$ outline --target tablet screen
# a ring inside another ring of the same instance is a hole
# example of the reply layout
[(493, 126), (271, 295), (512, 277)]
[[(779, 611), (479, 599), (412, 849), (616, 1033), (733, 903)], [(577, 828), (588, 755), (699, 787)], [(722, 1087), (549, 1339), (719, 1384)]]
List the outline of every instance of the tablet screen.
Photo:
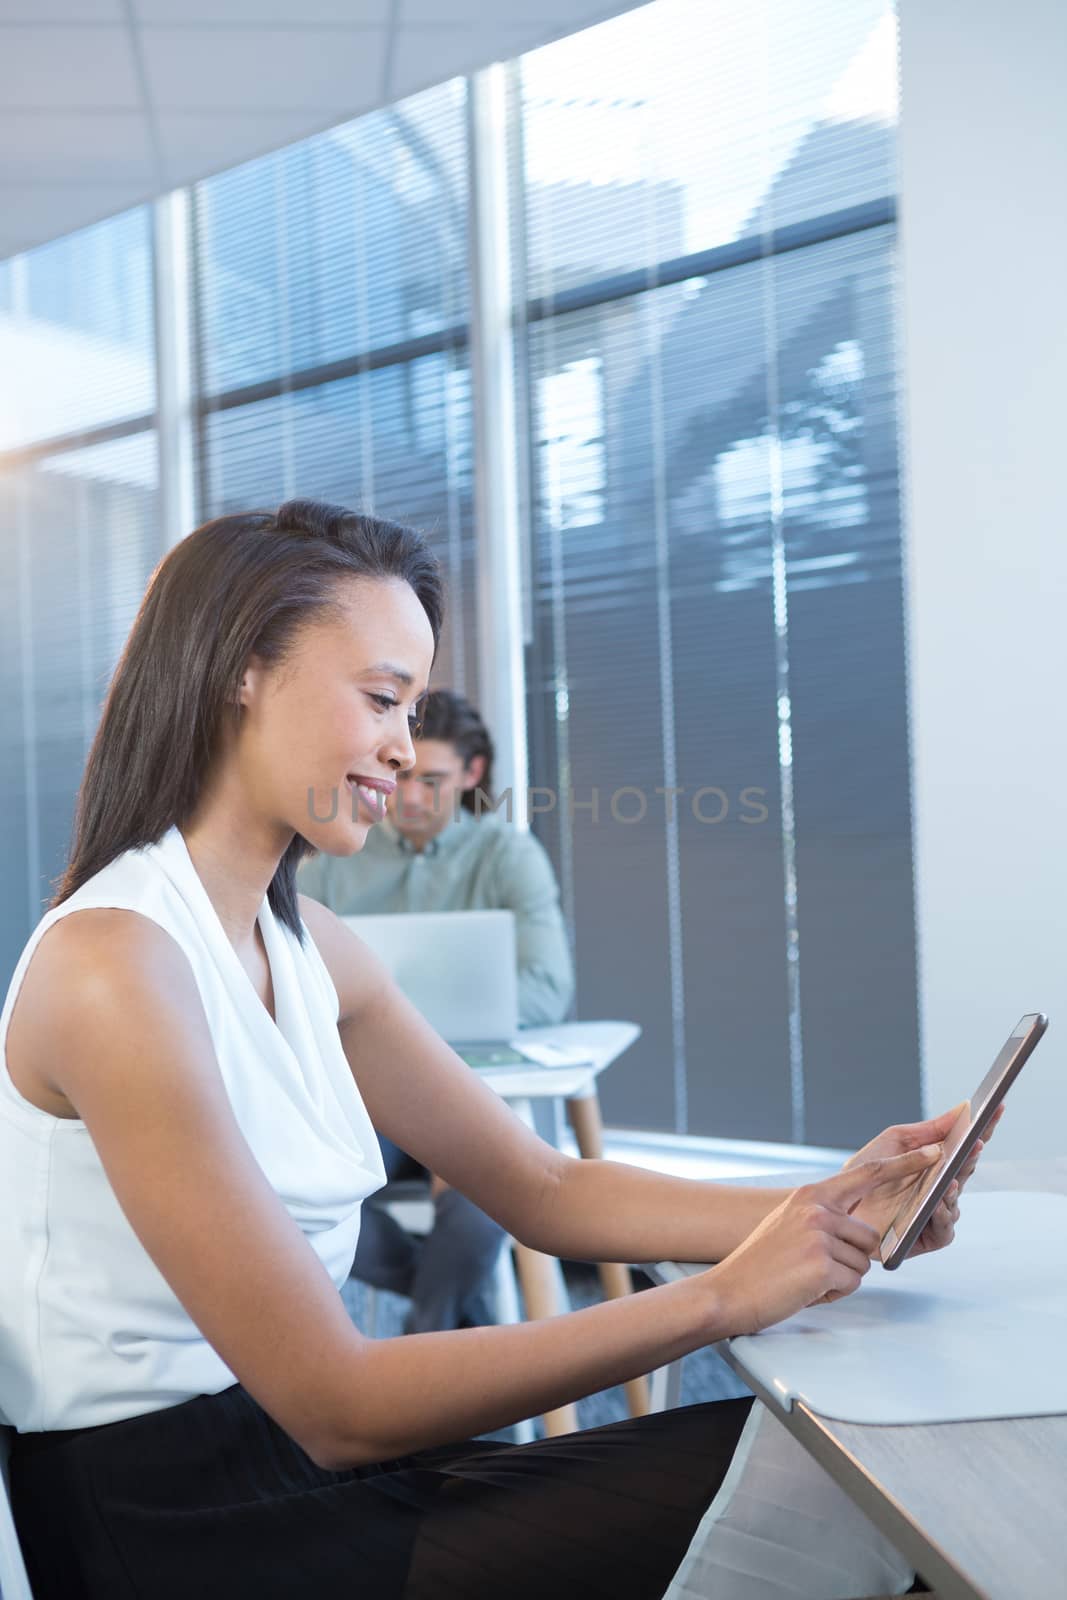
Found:
[(943, 1144), (941, 1157), (931, 1168), (923, 1172), (901, 1205), (883, 1238), (881, 1252), (884, 1264), (899, 1264), (914, 1238), (904, 1245), (909, 1231), (917, 1235), (915, 1224), (925, 1211), (922, 1226), (945, 1189), (962, 1165), (990, 1115), (1004, 1095), (1047, 1026), (1047, 1019), (1041, 1014), (1027, 1014), (1019, 1022), (971, 1099), (964, 1102)]
[[(972, 1101), (965, 1101), (961, 1106), (959, 1113), (943, 1143), (941, 1157), (926, 1171), (921, 1174), (915, 1186), (903, 1202), (893, 1219), (892, 1227), (899, 1238), (904, 1234), (912, 1217), (924, 1203), (952, 1157), (958, 1152), (974, 1123), (972, 1112)], [(983, 1087), (990, 1082), (988, 1077), (984, 1080)], [(980, 1090), (975, 1098), (978, 1102), (981, 1094)]]

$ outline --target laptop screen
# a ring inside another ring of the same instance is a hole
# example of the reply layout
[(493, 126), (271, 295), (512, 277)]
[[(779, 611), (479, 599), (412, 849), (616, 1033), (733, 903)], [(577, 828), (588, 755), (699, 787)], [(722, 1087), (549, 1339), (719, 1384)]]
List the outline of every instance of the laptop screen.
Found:
[(468, 911), (349, 916), (341, 919), (376, 952), (401, 989), (438, 1033), (450, 1043), (497, 1043), (510, 1040), (518, 1031), (518, 1007), (515, 917), (509, 910)]

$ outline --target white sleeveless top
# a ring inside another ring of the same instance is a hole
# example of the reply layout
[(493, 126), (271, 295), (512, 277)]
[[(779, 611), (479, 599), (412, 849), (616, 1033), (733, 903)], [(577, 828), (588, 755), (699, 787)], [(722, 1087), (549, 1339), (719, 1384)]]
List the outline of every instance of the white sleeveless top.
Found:
[(177, 827), (153, 846), (125, 853), (42, 919), (21, 955), (0, 1020), (0, 1417), (24, 1432), (67, 1429), (116, 1421), (225, 1389), (236, 1378), (199, 1332), (138, 1240), (117, 1203), (84, 1122), (60, 1119), (33, 1106), (18, 1093), (7, 1072), (5, 1044), (9, 1019), (26, 969), (42, 935), (62, 917), (87, 908), (124, 908), (148, 917), (173, 937), (191, 963), (226, 1089), (243, 1135), (273, 1188), (340, 1289), (351, 1267), (358, 1236), (361, 1201), (385, 1183), (380, 1149), (340, 1043), (337, 994), (309, 933), (303, 945), (272, 915), (265, 897), (258, 919), (271, 969), (277, 1022), (272, 1021), (224, 931)]

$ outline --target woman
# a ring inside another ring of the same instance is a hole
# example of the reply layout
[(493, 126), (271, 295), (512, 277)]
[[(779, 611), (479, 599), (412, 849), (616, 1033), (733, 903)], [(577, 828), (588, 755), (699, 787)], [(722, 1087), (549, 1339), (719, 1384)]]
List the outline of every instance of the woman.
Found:
[[(442, 615), (438, 572), (422, 541), (402, 527), (300, 501), (207, 524), (173, 550), (155, 573), (114, 678), (82, 784), (69, 871), (16, 969), (0, 1025), (0, 1207), (8, 1232), (0, 1263), (0, 1408), (19, 1431), (12, 1462), (14, 1507), (37, 1600), (74, 1597), (407, 1596), (567, 1593), (660, 1596), (729, 1463), (749, 1402), (690, 1408), (515, 1449), (470, 1438), (643, 1372), (725, 1335), (764, 1327), (810, 1302), (855, 1290), (868, 1267), (877, 1232), (849, 1214), (858, 1201), (896, 1190), (932, 1162), (947, 1120), (883, 1133), (858, 1167), (794, 1193), (710, 1187), (606, 1163), (568, 1161), (536, 1139), (421, 1021), (362, 945), (322, 906), (296, 900), (294, 869), (308, 847), (339, 856), (359, 851), (412, 752), (411, 719), (430, 672)], [(539, 1323), (369, 1341), (350, 1323), (339, 1294), (356, 1243), (361, 1203), (383, 1180), (372, 1123), (532, 1246), (571, 1258), (721, 1260), (692, 1279)], [(927, 1245), (951, 1238), (954, 1203), (931, 1224)]]
[[(515, 915), (519, 1015), (522, 1026), (561, 1022), (573, 995), (573, 974), (556, 881), (547, 854), (533, 835), (521, 832), (485, 807), (492, 799), (493, 741), (475, 706), (455, 692), (443, 689), (430, 692), (421, 704), (412, 766), (397, 773), (397, 788), (385, 803), (386, 815), (354, 857), (319, 855), (299, 869), (298, 888), (339, 915), (487, 909), (510, 909)], [(353, 1270), (356, 1279), (411, 1297), (405, 1331), (427, 1332), (494, 1322), (492, 1275), (505, 1236), (501, 1227), (457, 1190), (433, 1180), (433, 1226), (424, 1240), (416, 1243), (389, 1213), (389, 1187), (365, 1209)], [(388, 1140), (381, 1141), (387, 1179), (400, 1180), (426, 1175), (420, 1164)]]

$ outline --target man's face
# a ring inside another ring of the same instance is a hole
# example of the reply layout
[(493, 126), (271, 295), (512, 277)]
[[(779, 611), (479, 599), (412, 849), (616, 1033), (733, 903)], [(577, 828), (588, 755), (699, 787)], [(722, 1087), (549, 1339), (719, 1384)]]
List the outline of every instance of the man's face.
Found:
[(479, 757), (466, 769), (458, 751), (447, 741), (429, 739), (415, 741), (415, 764), (398, 775), (398, 785), (388, 804), (389, 814), (396, 829), (412, 844), (418, 847), (437, 836), (454, 818), (460, 805), (463, 791), (477, 787), (485, 765)]

